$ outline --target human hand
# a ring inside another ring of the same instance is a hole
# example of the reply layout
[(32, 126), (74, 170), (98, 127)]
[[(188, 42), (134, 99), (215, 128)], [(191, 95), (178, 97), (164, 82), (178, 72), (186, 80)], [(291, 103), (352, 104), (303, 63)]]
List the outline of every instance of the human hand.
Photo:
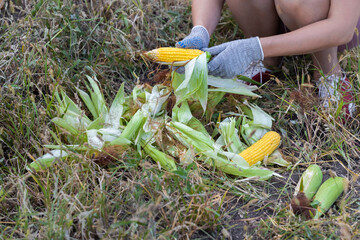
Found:
[(201, 26), (202, 25), (198, 25), (194, 27), (193, 27), (189, 35), (182, 40), (177, 43), (176, 42), (176, 47), (182, 48), (186, 48), (197, 49), (207, 48), (210, 40), (210, 37), (208, 32), (205, 27)]
[(232, 78), (243, 73), (251, 63), (261, 61), (264, 59), (264, 55), (260, 41), (258, 37), (249, 38), (241, 40), (237, 40), (221, 44), (210, 48), (201, 49), (210, 53), (213, 58), (208, 64), (209, 74), (214, 76), (218, 76), (222, 78)]

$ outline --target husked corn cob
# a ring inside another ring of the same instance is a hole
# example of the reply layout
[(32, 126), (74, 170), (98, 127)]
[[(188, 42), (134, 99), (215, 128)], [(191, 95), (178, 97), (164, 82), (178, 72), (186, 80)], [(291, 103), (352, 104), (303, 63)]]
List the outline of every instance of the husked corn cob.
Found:
[(262, 138), (246, 149), (239, 154), (242, 157), (248, 162), (250, 166), (258, 162), (258, 161), (262, 161), (265, 157), (269, 155), (279, 146), (280, 142), (280, 135), (277, 133), (273, 131), (268, 131)]
[(165, 63), (182, 62), (192, 60), (192, 59), (197, 57), (203, 53), (205, 53), (203, 51), (196, 49), (189, 49), (170, 47), (161, 47), (163, 48), (159, 48), (146, 52), (145, 54), (151, 61)]

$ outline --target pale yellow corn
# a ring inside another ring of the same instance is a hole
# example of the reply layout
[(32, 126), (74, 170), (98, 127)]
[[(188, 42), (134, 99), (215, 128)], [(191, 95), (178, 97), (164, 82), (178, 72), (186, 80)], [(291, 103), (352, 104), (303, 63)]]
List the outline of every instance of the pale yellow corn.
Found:
[(277, 147), (279, 146), (281, 137), (278, 133), (273, 131), (268, 131), (262, 138), (246, 149), (239, 154), (242, 157), (248, 162), (250, 166), (262, 160), (276, 150)]
[(188, 61), (193, 59), (204, 53), (203, 51), (196, 49), (189, 49), (170, 47), (161, 47), (163, 48), (158, 48), (151, 51), (145, 53), (145, 57), (146, 55), (151, 61), (168, 63), (179, 62)]

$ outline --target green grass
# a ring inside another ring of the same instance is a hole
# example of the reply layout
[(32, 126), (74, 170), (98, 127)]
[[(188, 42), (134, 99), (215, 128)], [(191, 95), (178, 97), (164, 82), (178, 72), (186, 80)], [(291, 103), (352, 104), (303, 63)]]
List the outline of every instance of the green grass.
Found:
[[(359, 239), (360, 202), (359, 185), (360, 136), (359, 117), (345, 125), (336, 122), (316, 107), (311, 78), (312, 67), (308, 58), (302, 56), (285, 58), (280, 80), (264, 85), (258, 92), (264, 97), (255, 102), (275, 118), (274, 130), (283, 134), (281, 150), (286, 158), (294, 164), (292, 169), (275, 168), (284, 178), (274, 177), (267, 181), (233, 178), (198, 162), (182, 166), (175, 174), (161, 170), (149, 159), (140, 159), (130, 150), (124, 150), (117, 154), (111, 165), (105, 166), (95, 162), (89, 155), (79, 155), (57, 162), (48, 170), (31, 175), (24, 167), (48, 151), (43, 145), (56, 143), (56, 139), (66, 140), (64, 132), (49, 121), (58, 115), (54, 95), (56, 88), (61, 87), (77, 102), (81, 102), (76, 93), (76, 87), (85, 88), (86, 74), (97, 75), (106, 99), (113, 99), (121, 84), (125, 82), (126, 91), (130, 92), (136, 83), (152, 83), (159, 68), (141, 59), (140, 52), (162, 46), (172, 46), (189, 32), (191, 25), (191, 10), (187, 1), (119, 0), (106, 5), (93, 1), (82, 2), (70, 0), (67, 4), (56, 0), (39, 1), (34, 5), (19, 1), (6, 2), (0, 14), (0, 186), (6, 193), (0, 191), (0, 239), (32, 238), (43, 239), (81, 238), (124, 239), (225, 239), (230, 235), (234, 239), (347, 239), (348, 235)], [(319, 221), (305, 221), (292, 213), (289, 205), (297, 180), (306, 167), (312, 163), (319, 163), (327, 178), (332, 172), (350, 179), (350, 188), (330, 211)], [(346, 53), (341, 62), (358, 93), (360, 67), (360, 51), (357, 49)], [(211, 44), (221, 43), (242, 36), (226, 11)], [(236, 99), (228, 98), (224, 105), (231, 111), (235, 111)], [(357, 93), (356, 104), (360, 103)]]

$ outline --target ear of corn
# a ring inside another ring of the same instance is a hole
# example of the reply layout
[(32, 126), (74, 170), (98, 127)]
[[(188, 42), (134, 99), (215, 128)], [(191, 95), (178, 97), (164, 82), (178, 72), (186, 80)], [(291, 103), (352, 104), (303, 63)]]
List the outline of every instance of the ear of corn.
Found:
[(151, 61), (156, 62), (163, 64), (173, 65), (176, 66), (183, 65), (188, 61), (189, 61), (199, 56), (204, 53), (203, 51), (196, 49), (189, 49), (170, 47), (161, 47), (163, 48), (159, 48), (146, 52), (144, 55), (151, 60)]
[(344, 190), (348, 182), (347, 179), (340, 177), (332, 177), (328, 179), (327, 179), (320, 187), (316, 194), (315, 195), (313, 202), (311, 204), (312, 206), (316, 205), (317, 206), (316, 211), (316, 215), (315, 213), (314, 219), (317, 219), (329, 209), (335, 202), (340, 196)]
[(295, 197), (299, 192), (303, 192), (307, 198), (307, 199), (311, 200), (322, 183), (323, 175), (319, 166), (315, 164), (311, 165), (310, 165), (302, 175), (295, 189)]
[(263, 160), (265, 157), (270, 155), (280, 144), (280, 142), (281, 138), (279, 134), (273, 131), (268, 131), (262, 138), (246, 149), (239, 154), (242, 157), (248, 162), (250, 166), (251, 166), (256, 163)]

